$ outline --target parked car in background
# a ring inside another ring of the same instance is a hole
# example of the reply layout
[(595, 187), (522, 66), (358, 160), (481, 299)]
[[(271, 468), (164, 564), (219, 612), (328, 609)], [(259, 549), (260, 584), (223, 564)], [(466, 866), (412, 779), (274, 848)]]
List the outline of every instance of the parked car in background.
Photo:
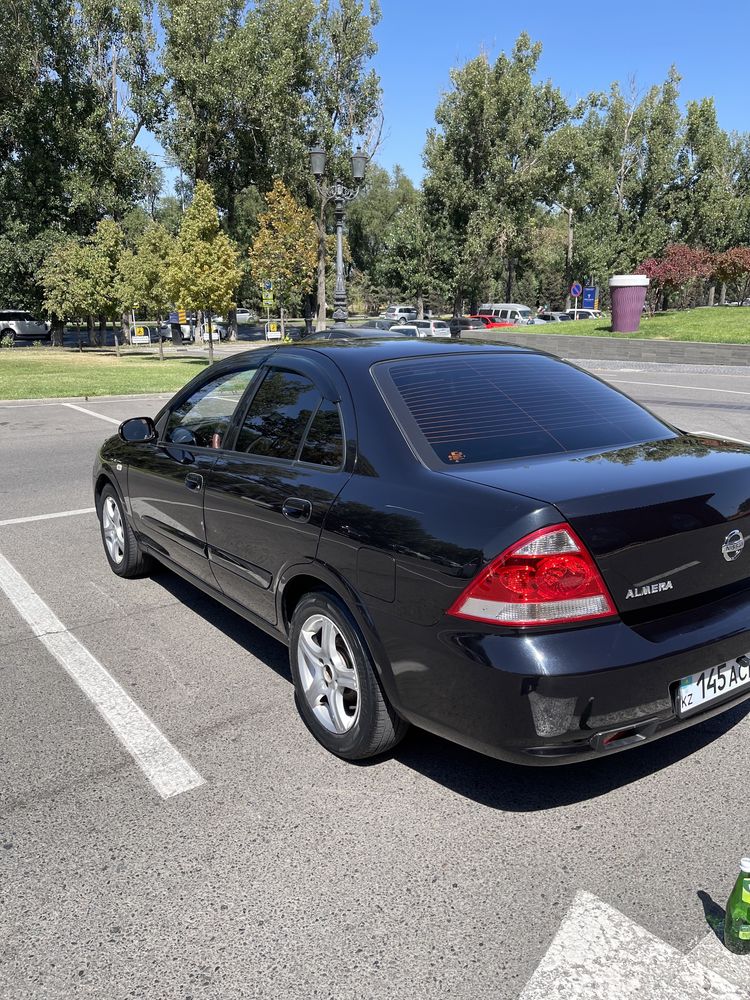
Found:
[(488, 329), (508, 327), (515, 325), (513, 321), (497, 319), (491, 316), (485, 315), (473, 315), (468, 317), (469, 318), (479, 321), (484, 327)]
[(0, 338), (11, 337), (14, 342), (21, 341), (44, 341), (49, 342), (51, 338), (51, 331), (45, 322), (36, 320), (30, 312), (16, 310), (0, 310)]
[(572, 308), (567, 310), (567, 313), (570, 318), (574, 320), (591, 319), (602, 319), (602, 312), (599, 310), (579, 308), (581, 309)]
[(539, 314), (538, 318), (546, 323), (570, 321), (574, 318), (566, 312), (556, 311), (549, 311)]
[(413, 320), (406, 324), (402, 324), (394, 325), (391, 330), (410, 334), (419, 337), (451, 337), (450, 325), (446, 322), (441, 320), (428, 320)]
[(462, 333), (469, 330), (474, 331), (486, 331), (487, 328), (481, 318), (466, 316), (454, 317), (449, 321), (449, 327), (451, 335), (454, 339), (460, 337)]
[[(252, 324), (257, 321), (257, 316), (249, 309), (239, 306), (236, 310), (236, 318), (238, 326)], [(228, 317), (220, 316), (215, 316), (212, 320), (213, 324), (228, 326), (229, 322)]]
[(382, 318), (395, 320), (397, 322), (402, 322), (409, 321), (417, 318), (417, 311), (415, 307), (406, 305), (389, 305)]
[(534, 316), (531, 309), (527, 305), (516, 303), (485, 303), (480, 306), (478, 313), (480, 317), (485, 316), (493, 318), (498, 321), (506, 321), (516, 325), (529, 325), (534, 323)]
[(323, 331), (314, 331), (301, 339), (305, 342), (324, 340), (387, 339), (414, 336), (413, 332), (405, 333), (392, 327), (388, 329), (381, 329), (373, 326), (355, 327), (334, 325)]

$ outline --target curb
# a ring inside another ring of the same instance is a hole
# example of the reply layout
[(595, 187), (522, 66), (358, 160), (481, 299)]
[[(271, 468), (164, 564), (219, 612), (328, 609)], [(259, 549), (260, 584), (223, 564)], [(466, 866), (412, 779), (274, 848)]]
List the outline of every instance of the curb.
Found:
[(75, 403), (86, 402), (112, 401), (152, 399), (170, 399), (178, 390), (170, 392), (153, 392), (113, 395), (84, 395), (61, 397), (47, 397), (8, 399), (0, 398), (0, 405), (6, 406), (23, 405), (54, 405), (69, 402)]
[(636, 338), (627, 340), (614, 337), (594, 337), (560, 334), (494, 332), (489, 330), (475, 333), (468, 331), (462, 332), (461, 340), (501, 342), (537, 349), (570, 359), (604, 360), (727, 366), (750, 366), (750, 345), (687, 341), (659, 341)]

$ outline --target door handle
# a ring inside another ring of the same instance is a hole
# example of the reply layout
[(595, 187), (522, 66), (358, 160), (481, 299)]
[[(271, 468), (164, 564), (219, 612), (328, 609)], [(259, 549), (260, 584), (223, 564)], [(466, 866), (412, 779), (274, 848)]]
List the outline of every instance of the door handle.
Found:
[(312, 502), (301, 498), (289, 497), (284, 502), (281, 509), (284, 516), (291, 520), (305, 522), (309, 521), (312, 514)]
[(201, 489), (203, 485), (203, 476), (195, 473), (189, 473), (185, 478), (185, 486), (192, 491), (196, 491)]

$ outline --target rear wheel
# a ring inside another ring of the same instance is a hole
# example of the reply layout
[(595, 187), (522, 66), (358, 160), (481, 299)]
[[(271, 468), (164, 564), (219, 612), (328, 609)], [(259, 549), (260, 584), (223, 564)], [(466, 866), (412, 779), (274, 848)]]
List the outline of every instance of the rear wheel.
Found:
[(141, 547), (126, 518), (119, 496), (112, 485), (108, 484), (103, 489), (99, 499), (98, 510), (102, 539), (107, 559), (114, 573), (125, 578), (135, 578), (146, 575), (152, 567), (152, 559)]
[(305, 723), (317, 740), (332, 753), (349, 760), (363, 759), (385, 753), (402, 739), (409, 727), (391, 708), (381, 687), (361, 633), (345, 605), (331, 593), (317, 592), (303, 597), (295, 609), (290, 628), (290, 664), (298, 708)]

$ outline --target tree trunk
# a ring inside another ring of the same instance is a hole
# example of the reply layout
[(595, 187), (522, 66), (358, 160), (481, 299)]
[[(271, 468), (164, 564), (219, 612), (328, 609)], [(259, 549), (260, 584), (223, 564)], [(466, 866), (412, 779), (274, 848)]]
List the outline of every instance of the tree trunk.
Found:
[(99, 324), (97, 340), (98, 346), (104, 346), (106, 342), (107, 321), (106, 317), (99, 315)]
[(51, 342), (53, 347), (63, 347), (63, 342), (65, 324), (59, 317), (53, 314), (51, 318)]
[(96, 345), (95, 331), (94, 324), (94, 318), (90, 313), (87, 317), (87, 335), (88, 345), (91, 346), (92, 344)]
[(726, 304), (726, 300), (727, 286), (726, 282), (722, 282), (720, 286), (720, 292), (719, 305), (723, 306)]
[(508, 270), (506, 286), (506, 302), (512, 302), (512, 296), (514, 273), (514, 263), (512, 258), (508, 258)]
[(130, 344), (130, 317), (128, 312), (122, 312), (120, 318), (120, 338), (122, 344)]
[(285, 309), (282, 307), (280, 307), (280, 320), (281, 334), (282, 342), (286, 338), (285, 322)]
[(204, 311), (199, 314), (200, 318), (201, 337), (204, 327), (207, 331), (209, 363), (211, 366), (214, 362), (213, 340), (212, 333), (211, 314)]
[(312, 317), (313, 313), (312, 304), (313, 299), (312, 294), (309, 293), (304, 295), (303, 300), (303, 304), (305, 327), (305, 335), (307, 336), (312, 333)]
[(460, 294), (456, 294), (453, 299), (453, 317), (456, 318), (461, 315), (461, 309), (462, 299)]
[(229, 309), (228, 318), (228, 340), (231, 342), (236, 342), (238, 338), (237, 311), (236, 308)]
[(421, 292), (417, 294), (416, 298), (417, 320), (424, 320), (424, 300)]
[(321, 204), (318, 221), (318, 250), (317, 273), (317, 299), (315, 328), (318, 332), (324, 330), (326, 325), (326, 225), (325, 198), (321, 196)]
[(707, 306), (714, 306), (715, 297), (715, 293), (716, 287), (713, 281), (709, 286), (708, 293), (708, 297)]

